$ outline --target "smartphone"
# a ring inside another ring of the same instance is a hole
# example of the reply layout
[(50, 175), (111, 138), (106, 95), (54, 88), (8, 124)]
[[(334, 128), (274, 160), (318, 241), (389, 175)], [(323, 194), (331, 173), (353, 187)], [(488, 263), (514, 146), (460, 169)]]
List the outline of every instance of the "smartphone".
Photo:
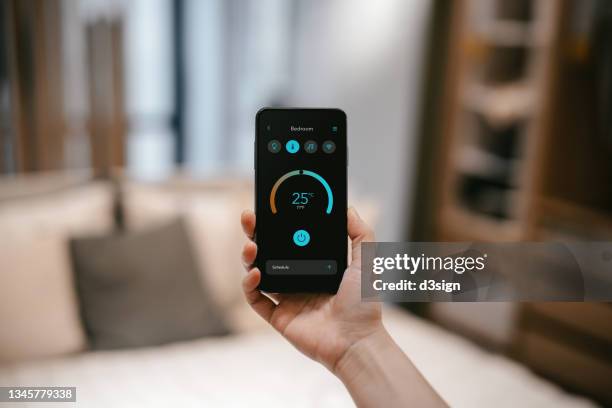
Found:
[(336, 293), (347, 265), (347, 172), (348, 160), (346, 115), (341, 109), (263, 108), (256, 114), (255, 157), (255, 201), (256, 223), (255, 239), (258, 249), (255, 265), (261, 270), (262, 277), (259, 289), (276, 293), (319, 292)]

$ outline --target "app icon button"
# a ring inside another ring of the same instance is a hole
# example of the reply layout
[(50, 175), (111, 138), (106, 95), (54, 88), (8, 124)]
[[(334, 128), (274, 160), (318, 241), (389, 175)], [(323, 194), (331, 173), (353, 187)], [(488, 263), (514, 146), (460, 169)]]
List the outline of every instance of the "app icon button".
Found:
[(301, 229), (294, 232), (293, 236), (293, 240), (296, 245), (302, 247), (307, 246), (310, 241), (310, 236), (308, 232), (305, 230)]
[(304, 143), (304, 149), (306, 153), (314, 153), (318, 150), (317, 149), (318, 146), (316, 142), (312, 140), (309, 140)]
[(334, 142), (330, 140), (328, 140), (323, 142), (322, 148), (325, 153), (329, 154), (333, 153), (336, 149), (336, 146)]
[(273, 153), (277, 153), (280, 152), (282, 144), (281, 146), (281, 143), (279, 141), (274, 139), (274, 140), (269, 141), (268, 145), (267, 145), (269, 152)]
[(295, 140), (292, 139), (287, 142), (285, 146), (287, 151), (292, 154), (294, 154), (298, 152), (300, 148), (300, 143)]

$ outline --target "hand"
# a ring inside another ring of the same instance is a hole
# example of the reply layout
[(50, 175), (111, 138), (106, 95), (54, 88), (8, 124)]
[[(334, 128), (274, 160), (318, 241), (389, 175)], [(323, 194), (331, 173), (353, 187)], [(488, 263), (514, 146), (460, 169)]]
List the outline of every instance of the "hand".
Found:
[[(336, 295), (322, 294), (287, 294), (265, 295), (257, 289), (261, 276), (259, 269), (252, 267), (257, 251), (256, 245), (252, 240), (245, 244), (242, 255), (248, 273), (243, 281), (243, 288), (247, 301), (256, 312), (269, 323), (300, 351), (311, 358), (321, 363), (334, 373), (338, 363), (351, 347), (370, 336), (384, 330), (381, 319), (381, 306), (377, 302), (361, 302), (361, 242), (374, 241), (373, 231), (367, 226), (354, 209), (350, 208), (348, 212), (348, 233), (352, 243), (352, 259)], [(244, 211), (241, 218), (243, 228), (247, 236), (252, 239), (255, 228), (255, 214), (251, 211)]]
[[(244, 245), (242, 257), (248, 273), (243, 282), (243, 289), (247, 300), (254, 310), (277, 330), (301, 352), (326, 366), (344, 383), (357, 406), (370, 407), (384, 406), (389, 407), (420, 406), (445, 407), (445, 403), (433, 389), (383, 327), (381, 319), (381, 304), (376, 302), (361, 302), (361, 242), (374, 241), (374, 233), (361, 219), (352, 207), (348, 212), (348, 233), (352, 243), (352, 259), (336, 295), (322, 294), (287, 294), (265, 295), (257, 289), (261, 276), (260, 270), (252, 267), (257, 251), (257, 245), (251, 241)], [(242, 226), (247, 236), (252, 239), (255, 228), (255, 214), (251, 211), (245, 211), (242, 215)]]

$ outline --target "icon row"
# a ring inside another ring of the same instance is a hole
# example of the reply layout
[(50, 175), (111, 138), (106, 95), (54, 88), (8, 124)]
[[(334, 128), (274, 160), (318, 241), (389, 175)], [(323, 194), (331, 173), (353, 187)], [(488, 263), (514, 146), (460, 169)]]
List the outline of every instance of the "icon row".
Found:
[[(292, 154), (297, 153), (300, 149), (300, 143), (294, 139), (288, 141), (285, 145), (286, 151)], [(267, 144), (268, 150), (272, 153), (278, 153), (282, 150), (282, 145), (280, 141), (273, 139)], [(307, 140), (304, 144), (303, 148), (306, 153), (315, 153), (318, 148), (317, 142), (312, 140)], [(322, 147), (323, 152), (329, 154), (333, 153), (336, 149), (336, 146), (334, 142), (329, 140), (323, 142)]]

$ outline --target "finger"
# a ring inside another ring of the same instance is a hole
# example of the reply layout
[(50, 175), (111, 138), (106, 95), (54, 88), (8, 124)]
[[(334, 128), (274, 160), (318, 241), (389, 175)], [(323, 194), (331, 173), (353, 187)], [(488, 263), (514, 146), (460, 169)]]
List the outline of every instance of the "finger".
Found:
[(257, 288), (261, 278), (261, 273), (258, 268), (253, 268), (245, 277), (243, 280), (243, 290), (247, 301), (256, 313), (260, 315), (265, 320), (269, 323), (276, 306), (269, 298), (268, 298), (261, 293)]
[(244, 210), (241, 215), (241, 222), (243, 230), (249, 239), (253, 239), (255, 228), (256, 221), (255, 214), (252, 210)]
[(352, 250), (352, 263), (361, 263), (361, 242), (371, 242), (375, 241), (374, 231), (363, 221), (357, 212), (353, 207), (350, 207), (347, 214), (348, 224), (348, 234), (351, 240)]
[(374, 233), (371, 227), (368, 226), (362, 219), (354, 208), (350, 207), (347, 214), (348, 224), (348, 233), (350, 238), (352, 242), (359, 241), (369, 242), (375, 240)]
[(254, 242), (250, 241), (244, 244), (242, 252), (242, 259), (243, 265), (247, 271), (247, 273), (251, 269), (254, 262), (256, 258), (257, 252), (257, 246)]

